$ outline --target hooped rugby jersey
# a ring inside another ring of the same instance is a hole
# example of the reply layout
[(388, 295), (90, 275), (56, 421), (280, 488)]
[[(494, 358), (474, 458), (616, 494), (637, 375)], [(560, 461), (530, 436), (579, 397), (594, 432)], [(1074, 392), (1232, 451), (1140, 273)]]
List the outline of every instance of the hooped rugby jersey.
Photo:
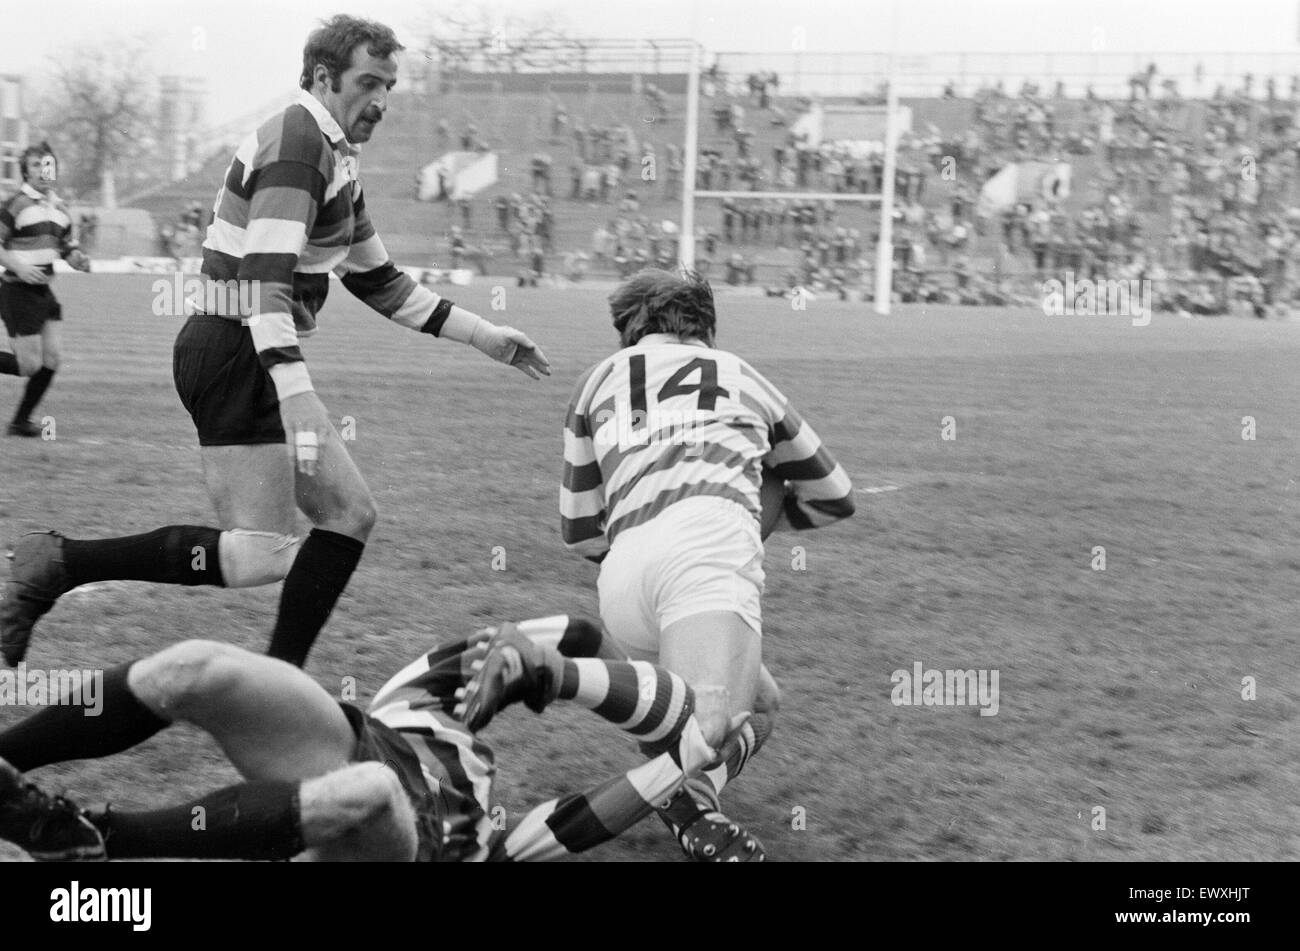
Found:
[(451, 306), (394, 265), (370, 221), (358, 175), (358, 148), (350, 143), (327, 109), (305, 90), (294, 103), (246, 138), (236, 151), (215, 202), (214, 219), (204, 240), (202, 273), (214, 282), (257, 281), (252, 314), (225, 313), (220, 316), (247, 318), (261, 363), (273, 375), (280, 398), (311, 388), (298, 340), (315, 329), (316, 317), (328, 294), (330, 272), (335, 272), (349, 291), (382, 315), (408, 328), (438, 335)]
[[(493, 798), (494, 765), (492, 751), (453, 716), (457, 690), (471, 677), (473, 655), (466, 652), (471, 638), (442, 643), (395, 674), (374, 697), (367, 714), (402, 734), (419, 758), (426, 783), (441, 797), (443, 805), (443, 840), (438, 861), (546, 861), (581, 852), (609, 840), (648, 815), (655, 805), (670, 796), (685, 778), (680, 762), (671, 754), (660, 755), (585, 790), (550, 799), (532, 808), (513, 828), (507, 828), (504, 812)], [(519, 621), (517, 632), (566, 656), (589, 656), (593, 631), (599, 633), (590, 622), (565, 614)], [(635, 697), (635, 712), (612, 704), (602, 714), (617, 723), (624, 713), (681, 710), (688, 699), (669, 688), (669, 692)], [(658, 735), (641, 731), (639, 739), (659, 739)], [(670, 725), (676, 714), (664, 718)]]
[(564, 463), (560, 501), (562, 538), (567, 547), (593, 558), (605, 553), (621, 532), (649, 521), (672, 504), (686, 498), (713, 496), (731, 499), (760, 518), (761, 467), (769, 468), (793, 487), (784, 507), (787, 520), (795, 530), (822, 526), (853, 514), (852, 485), (846, 473), (781, 392), (740, 357), (695, 341), (684, 342), (673, 334), (651, 334), (593, 366), (579, 380), (568, 408), (564, 430)]
[[(71, 216), (62, 200), (52, 193), (47, 196), (25, 182), (18, 193), (0, 207), (0, 246), (22, 261), (40, 268), (48, 276), (53, 275), (53, 262), (60, 258), (65, 258), (79, 247), (74, 235)], [(0, 280), (16, 284), (19, 280), (7, 269), (0, 272)]]

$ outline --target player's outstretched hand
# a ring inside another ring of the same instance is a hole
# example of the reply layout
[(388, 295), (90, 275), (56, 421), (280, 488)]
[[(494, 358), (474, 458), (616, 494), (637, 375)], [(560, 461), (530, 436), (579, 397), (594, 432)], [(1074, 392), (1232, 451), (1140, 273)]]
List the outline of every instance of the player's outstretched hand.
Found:
[(88, 273), (91, 271), (91, 260), (84, 252), (77, 250), (71, 253), (67, 259), (67, 263), (76, 270)]
[(541, 349), (525, 334), (511, 327), (494, 325), (480, 318), (469, 340), (471, 345), (496, 361), (517, 367), (533, 379), (538, 379), (540, 375), (550, 375), (550, 364)]
[(551, 372), (549, 361), (542, 350), (524, 333), (509, 327), (501, 327), (502, 333), (509, 346), (509, 355), (502, 361), (518, 368), (533, 379), (539, 379), (541, 374), (549, 376)]

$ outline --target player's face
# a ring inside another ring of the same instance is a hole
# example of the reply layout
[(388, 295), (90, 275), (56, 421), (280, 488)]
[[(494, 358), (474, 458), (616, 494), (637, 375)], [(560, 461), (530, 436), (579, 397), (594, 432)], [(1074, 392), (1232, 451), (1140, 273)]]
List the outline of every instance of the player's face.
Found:
[(363, 143), (369, 140), (387, 108), (389, 92), (396, 83), (398, 64), (395, 54), (384, 57), (375, 57), (367, 51), (365, 44), (361, 44), (353, 51), (351, 65), (340, 77), (338, 93), (334, 91), (331, 84), (326, 84), (323, 102), (350, 142)]
[(53, 188), (57, 179), (57, 163), (52, 155), (33, 155), (28, 157), (25, 164), (25, 181), (32, 187), (42, 192), (49, 193)]

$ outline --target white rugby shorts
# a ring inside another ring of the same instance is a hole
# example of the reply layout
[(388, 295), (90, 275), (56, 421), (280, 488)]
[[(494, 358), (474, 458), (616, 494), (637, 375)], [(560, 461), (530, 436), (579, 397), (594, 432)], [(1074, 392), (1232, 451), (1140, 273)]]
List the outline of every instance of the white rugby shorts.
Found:
[(761, 597), (764, 587), (763, 546), (756, 518), (738, 503), (719, 497), (691, 497), (672, 504), (644, 524), (620, 532), (602, 563), (598, 583), (601, 617), (609, 634), (626, 649), (657, 656), (660, 632), (667, 626), (695, 614), (712, 611), (734, 612), (761, 636)]

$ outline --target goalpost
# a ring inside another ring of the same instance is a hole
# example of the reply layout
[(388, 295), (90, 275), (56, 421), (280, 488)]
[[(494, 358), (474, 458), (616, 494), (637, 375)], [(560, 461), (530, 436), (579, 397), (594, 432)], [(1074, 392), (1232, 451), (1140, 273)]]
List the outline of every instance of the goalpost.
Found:
[(897, 85), (891, 76), (888, 85), (882, 192), (875, 194), (797, 191), (700, 190), (696, 189), (700, 84), (700, 44), (692, 41), (690, 47), (685, 130), (680, 255), (683, 266), (693, 267), (695, 263), (695, 207), (697, 199), (728, 199), (822, 201), (879, 204), (881, 217), (874, 290), (874, 311), (881, 315), (889, 315), (892, 290), (893, 251), (892, 236), (898, 131)]

